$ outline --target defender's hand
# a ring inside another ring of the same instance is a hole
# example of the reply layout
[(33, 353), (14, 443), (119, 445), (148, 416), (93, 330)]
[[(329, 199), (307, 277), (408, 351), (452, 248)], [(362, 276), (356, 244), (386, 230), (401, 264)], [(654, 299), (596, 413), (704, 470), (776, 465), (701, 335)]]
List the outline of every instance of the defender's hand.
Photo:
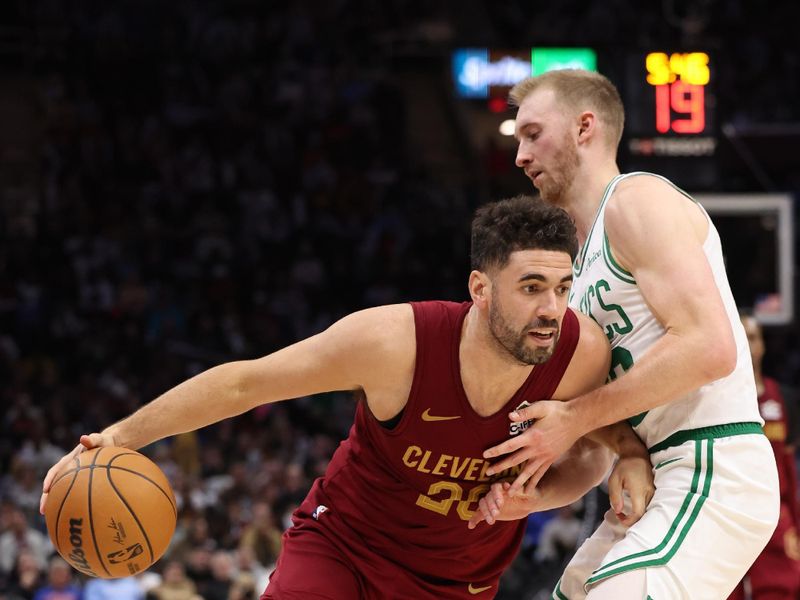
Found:
[[(609, 478), (608, 488), (611, 506), (620, 522), (628, 528), (638, 521), (643, 515), (655, 492), (653, 470), (648, 455), (642, 455), (620, 456)], [(631, 505), (630, 509), (626, 514), (624, 506), (624, 492), (627, 492)]]
[(509, 489), (508, 494), (513, 497), (522, 490), (534, 490), (539, 481), (555, 460), (568, 450), (581, 435), (576, 429), (568, 402), (554, 401), (539, 401), (529, 406), (510, 413), (511, 420), (515, 422), (533, 421), (523, 433), (485, 451), (484, 458), (492, 458), (509, 454), (487, 469), (487, 474), (491, 475), (528, 461)]
[(113, 436), (101, 433), (93, 433), (88, 435), (82, 435), (80, 439), (80, 443), (70, 452), (63, 457), (54, 465), (48, 470), (43, 483), (43, 491), (40, 500), (40, 514), (44, 515), (47, 498), (52, 484), (58, 474), (65, 468), (83, 451), (97, 447), (106, 447), (115, 445)]

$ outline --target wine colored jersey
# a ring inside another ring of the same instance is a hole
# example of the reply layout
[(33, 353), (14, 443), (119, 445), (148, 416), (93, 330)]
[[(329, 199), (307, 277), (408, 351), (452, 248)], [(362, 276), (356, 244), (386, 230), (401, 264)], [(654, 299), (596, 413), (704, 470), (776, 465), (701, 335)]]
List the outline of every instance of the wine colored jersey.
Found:
[[(745, 578), (728, 598), (728, 600), (743, 600), (747, 597), (758, 598), (797, 598), (800, 590), (800, 541), (798, 535), (797, 471), (793, 449), (789, 438), (789, 414), (782, 391), (776, 380), (763, 377), (764, 390), (758, 398), (759, 410), (764, 422), (764, 433), (771, 442), (778, 468), (781, 502), (778, 524), (769, 542), (750, 568)], [(752, 593), (748, 597), (745, 592), (745, 579), (749, 584)]]
[[(758, 398), (759, 410), (764, 421), (764, 433), (772, 444), (778, 468), (780, 485), (781, 503), (791, 517), (790, 522), (785, 526), (795, 529), (798, 523), (797, 474), (793, 448), (789, 446), (788, 433), (789, 424), (786, 404), (778, 382), (772, 378), (763, 377), (764, 391)], [(782, 527), (784, 523), (780, 523), (775, 533), (783, 535)], [(797, 530), (792, 534), (797, 536)], [(800, 555), (795, 558), (800, 559)]]
[[(484, 598), (495, 596), (498, 578), (516, 554), (524, 531), (525, 520), (498, 523), (469, 530), (466, 524), (493, 480), (515, 477), (520, 466), (490, 478), (486, 473), (489, 464), (482, 456), (483, 451), (525, 428), (510, 423), (508, 413), (523, 403), (552, 397), (576, 348), (580, 331), (577, 317), (569, 310), (564, 318), (556, 350), (548, 362), (534, 367), (525, 382), (502, 408), (489, 417), (480, 416), (472, 409), (462, 385), (459, 349), (463, 322), (472, 303), (430, 302), (412, 303), (416, 329), (416, 363), (410, 394), (402, 414), (391, 429), (375, 419), (365, 402), (359, 403), (349, 437), (338, 447), (322, 479), (318, 479), (295, 515), (295, 526), (286, 533), (291, 537), (309, 526), (329, 538), (373, 587), (376, 582), (386, 587), (375, 598), (472, 598), (486, 590)], [(393, 570), (402, 571), (402, 578), (393, 579)]]

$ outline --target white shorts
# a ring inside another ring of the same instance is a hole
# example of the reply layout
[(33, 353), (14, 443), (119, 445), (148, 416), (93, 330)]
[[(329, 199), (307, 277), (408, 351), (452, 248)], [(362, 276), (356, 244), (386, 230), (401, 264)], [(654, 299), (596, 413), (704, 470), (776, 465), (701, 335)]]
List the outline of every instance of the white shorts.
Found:
[(594, 534), (584, 542), (568, 565), (552, 596), (556, 600), (577, 600), (585, 598), (592, 586), (617, 574), (637, 569), (646, 569), (646, 591), (641, 600), (702, 600), (726, 599), (768, 542), (777, 524), (780, 505), (778, 477), (772, 446), (763, 434), (738, 434), (746, 424), (734, 424), (675, 434), (677, 444), (651, 452), (656, 491), (643, 517), (626, 531), (611, 510)]

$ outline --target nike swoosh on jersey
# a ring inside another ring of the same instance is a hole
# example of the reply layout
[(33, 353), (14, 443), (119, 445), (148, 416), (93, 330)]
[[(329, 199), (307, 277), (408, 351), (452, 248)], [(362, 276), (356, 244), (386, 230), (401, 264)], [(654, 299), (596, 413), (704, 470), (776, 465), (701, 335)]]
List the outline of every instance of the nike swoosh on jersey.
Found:
[(468, 590), (470, 594), (475, 595), (491, 589), (492, 587), (491, 585), (483, 587), (475, 587), (470, 583), (468, 587)]
[(422, 420), (431, 422), (434, 421), (445, 421), (457, 419), (461, 418), (461, 415), (451, 416), (439, 416), (431, 415), (429, 407), (422, 414)]

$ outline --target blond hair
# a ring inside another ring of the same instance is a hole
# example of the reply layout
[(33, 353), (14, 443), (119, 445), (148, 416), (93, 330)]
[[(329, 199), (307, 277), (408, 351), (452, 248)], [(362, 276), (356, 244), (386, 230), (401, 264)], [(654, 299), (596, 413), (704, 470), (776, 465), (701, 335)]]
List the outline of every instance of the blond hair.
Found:
[(510, 104), (519, 107), (526, 98), (537, 89), (544, 88), (553, 90), (562, 105), (577, 112), (588, 109), (592, 110), (606, 126), (607, 141), (616, 149), (621, 139), (624, 122), (624, 108), (618, 90), (606, 77), (596, 72), (576, 69), (566, 69), (547, 72), (538, 76), (526, 78), (514, 85), (509, 94)]

